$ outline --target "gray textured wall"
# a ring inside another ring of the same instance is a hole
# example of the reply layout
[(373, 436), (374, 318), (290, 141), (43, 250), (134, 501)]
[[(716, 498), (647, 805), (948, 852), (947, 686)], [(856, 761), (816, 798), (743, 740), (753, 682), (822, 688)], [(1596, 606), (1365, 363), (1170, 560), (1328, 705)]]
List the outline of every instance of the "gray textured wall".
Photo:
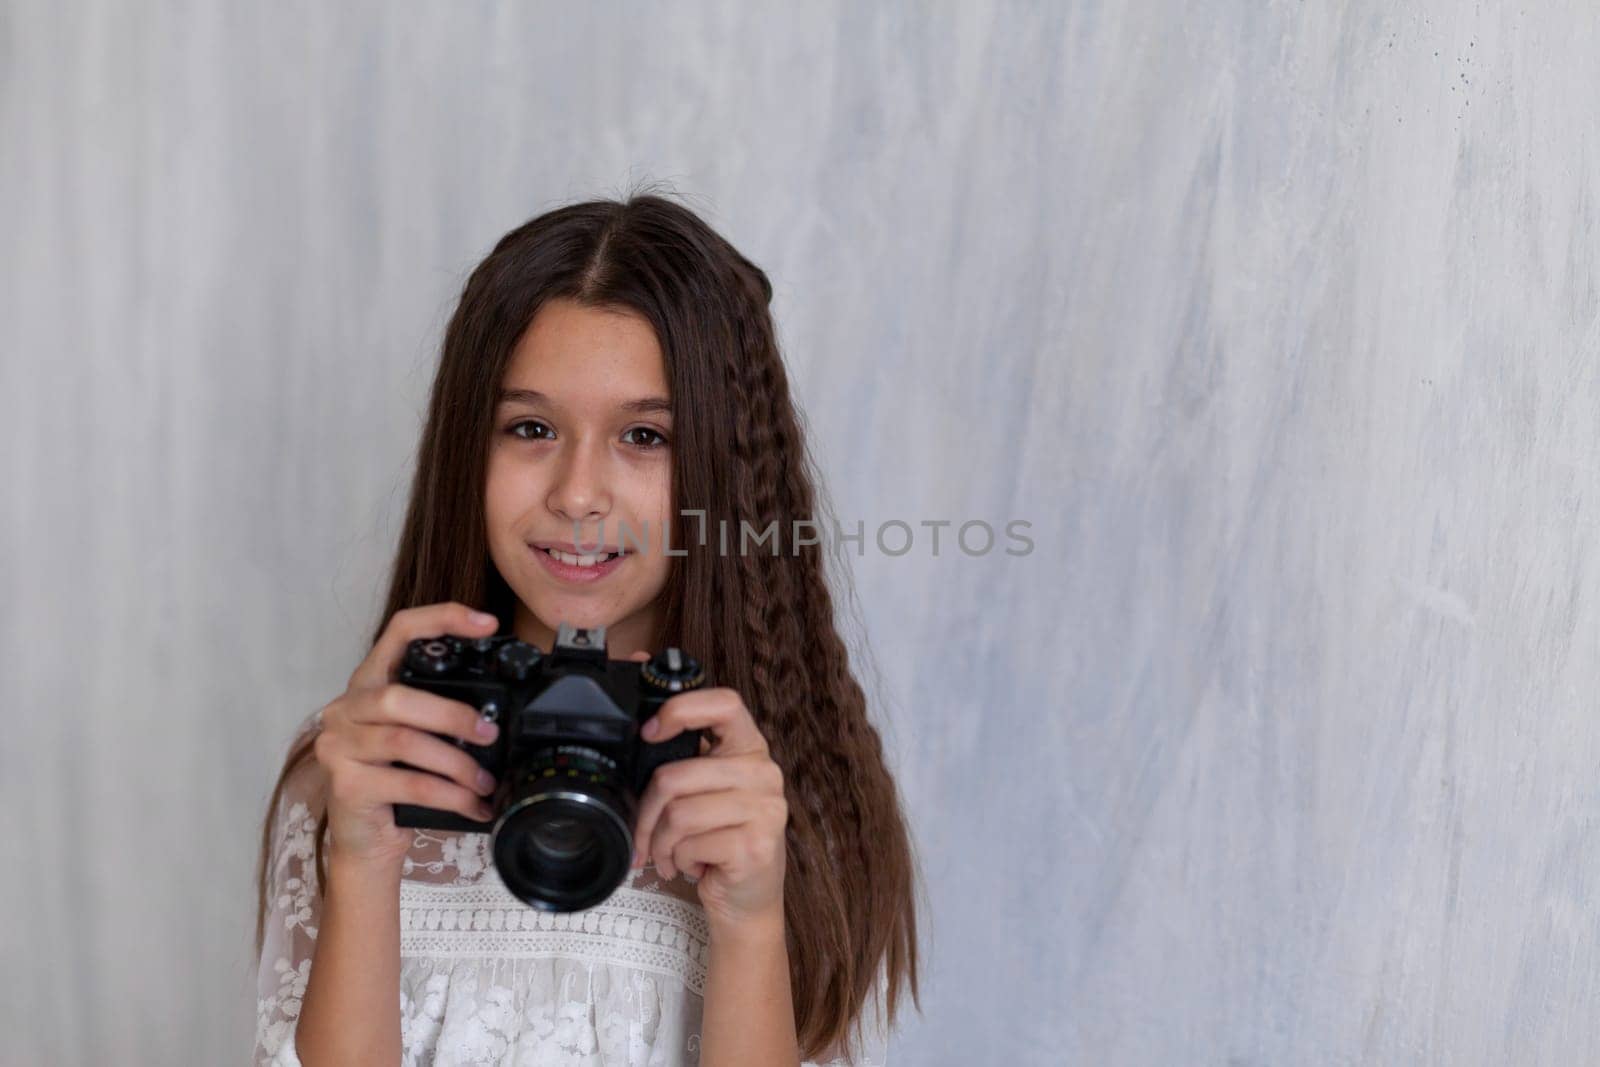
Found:
[(0, 469), (6, 473), (1, 770), (7, 846), (0, 1062), (20, 1064), (239, 1063), (253, 1028), (250, 877), (263, 801), (290, 723), (339, 692), (373, 620), (438, 337), (464, 274), (504, 230), (551, 206), (650, 177), (670, 180), (773, 276), (788, 356), (838, 512), (851, 519), (1031, 520), (1031, 557), (867, 553), (853, 568), (881, 676), (885, 727), (922, 846), (932, 908), (924, 1016), (901, 1027), (890, 1060), (906, 1064), (1575, 1063), (1600, 1059), (1597, 565), (1600, 561), (1599, 17), (1588, 3), (1125, 3), (620, 7), (335, 4), (57, 4), (36, 0), (0, 8)]

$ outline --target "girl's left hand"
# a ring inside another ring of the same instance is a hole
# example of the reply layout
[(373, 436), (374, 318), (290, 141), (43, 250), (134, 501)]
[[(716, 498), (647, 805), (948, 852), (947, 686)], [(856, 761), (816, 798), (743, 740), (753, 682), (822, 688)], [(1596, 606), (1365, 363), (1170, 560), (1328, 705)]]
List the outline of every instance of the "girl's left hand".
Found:
[(736, 690), (724, 687), (685, 692), (670, 698), (640, 730), (648, 742), (662, 742), (687, 729), (706, 730), (712, 738), (707, 754), (658, 766), (641, 798), (635, 834), (637, 867), (653, 859), (660, 874), (669, 880), (681, 871), (694, 879), (713, 931), (761, 923), (782, 923), (788, 811), (782, 771), (770, 756), (768, 745)]

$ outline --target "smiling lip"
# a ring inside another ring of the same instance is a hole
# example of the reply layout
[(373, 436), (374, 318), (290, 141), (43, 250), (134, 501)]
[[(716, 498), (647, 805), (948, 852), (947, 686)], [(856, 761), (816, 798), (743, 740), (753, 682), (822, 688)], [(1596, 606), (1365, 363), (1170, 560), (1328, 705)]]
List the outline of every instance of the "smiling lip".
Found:
[[(536, 544), (529, 547), (548, 572), (555, 577), (568, 583), (579, 584), (600, 580), (614, 571), (626, 560), (628, 553), (615, 555), (608, 560), (587, 566), (560, 561), (544, 550), (544, 546)], [(544, 543), (563, 551), (571, 551), (570, 543)]]
[(575, 555), (610, 553), (618, 553), (622, 551), (618, 545), (598, 545), (586, 542), (581, 544), (569, 541), (543, 541), (532, 543), (532, 547), (543, 550), (554, 548)]

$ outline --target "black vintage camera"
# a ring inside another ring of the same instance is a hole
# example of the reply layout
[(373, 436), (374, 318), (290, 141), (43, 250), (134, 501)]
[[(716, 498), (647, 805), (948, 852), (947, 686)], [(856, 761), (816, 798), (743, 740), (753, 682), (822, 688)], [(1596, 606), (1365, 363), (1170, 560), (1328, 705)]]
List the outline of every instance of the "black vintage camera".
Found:
[(488, 801), (496, 814), (490, 822), (479, 822), (451, 812), (407, 804), (394, 805), (397, 826), (490, 833), (493, 862), (507, 889), (531, 906), (551, 911), (579, 911), (605, 900), (624, 880), (633, 856), (632, 828), (639, 797), (658, 765), (698, 755), (701, 731), (686, 731), (659, 745), (644, 741), (637, 731), (671, 696), (703, 685), (702, 666), (682, 651), (671, 647), (646, 662), (612, 661), (606, 657), (604, 627), (581, 629), (562, 623), (550, 654), (507, 635), (473, 640), (448, 635), (410, 642), (396, 680), (470, 705), (501, 727), (494, 741), (484, 747), (446, 736), (497, 778), (497, 791)]

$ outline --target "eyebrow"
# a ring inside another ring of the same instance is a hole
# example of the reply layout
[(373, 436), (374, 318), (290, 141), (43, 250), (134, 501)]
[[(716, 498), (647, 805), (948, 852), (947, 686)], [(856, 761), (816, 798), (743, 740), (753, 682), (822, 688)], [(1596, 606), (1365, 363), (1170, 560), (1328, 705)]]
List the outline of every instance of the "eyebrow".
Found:
[[(618, 405), (619, 409), (631, 413), (643, 414), (654, 413), (672, 413), (672, 406), (669, 399), (658, 397), (647, 397), (639, 399), (626, 401)], [(523, 389), (501, 389), (499, 396), (499, 403), (545, 404), (551, 402), (547, 396), (535, 390)]]

